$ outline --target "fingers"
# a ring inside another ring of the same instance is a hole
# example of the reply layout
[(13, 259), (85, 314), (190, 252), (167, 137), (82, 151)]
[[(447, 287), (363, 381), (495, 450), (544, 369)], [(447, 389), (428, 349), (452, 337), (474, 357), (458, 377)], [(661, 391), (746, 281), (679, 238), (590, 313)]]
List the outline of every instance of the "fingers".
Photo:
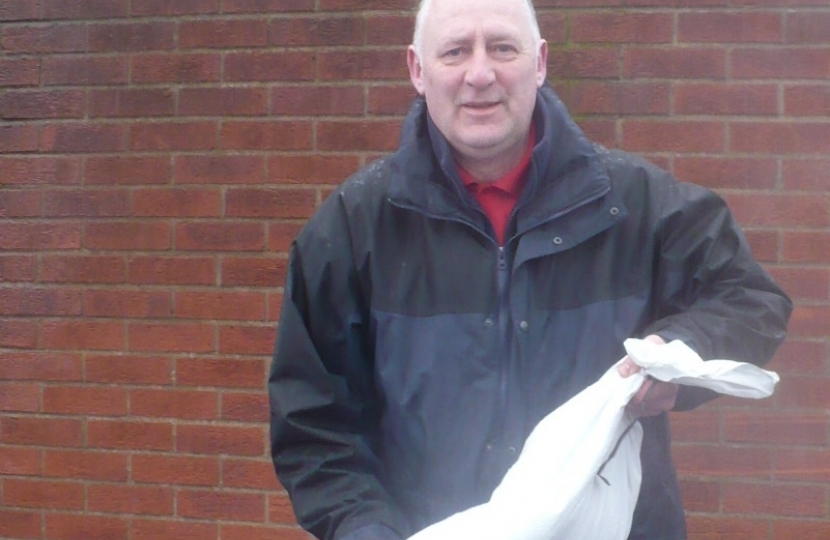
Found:
[(631, 358), (627, 356), (621, 364), (619, 365), (618, 370), (620, 374), (624, 379), (640, 371), (642, 369), (635, 364)]
[(649, 378), (643, 385), (626, 408), (634, 415), (644, 417), (655, 416), (673, 409), (677, 398), (679, 387), (677, 384), (658, 381)]

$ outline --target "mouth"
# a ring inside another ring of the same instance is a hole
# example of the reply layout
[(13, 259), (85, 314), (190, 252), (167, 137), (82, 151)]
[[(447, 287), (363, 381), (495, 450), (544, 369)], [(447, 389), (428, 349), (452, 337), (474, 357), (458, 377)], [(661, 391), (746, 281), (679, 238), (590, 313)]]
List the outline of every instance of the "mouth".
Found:
[(462, 108), (471, 112), (480, 113), (489, 112), (499, 106), (500, 102), (496, 101), (478, 101), (474, 102), (467, 102), (462, 104)]

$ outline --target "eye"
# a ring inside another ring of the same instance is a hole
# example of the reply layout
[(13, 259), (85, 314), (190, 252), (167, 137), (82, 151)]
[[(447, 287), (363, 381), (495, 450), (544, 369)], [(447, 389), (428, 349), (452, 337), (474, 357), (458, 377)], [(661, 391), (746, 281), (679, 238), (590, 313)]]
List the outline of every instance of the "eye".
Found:
[(462, 55), (463, 51), (461, 47), (456, 47), (445, 52), (444, 55), (445, 57), (454, 58), (460, 57)]

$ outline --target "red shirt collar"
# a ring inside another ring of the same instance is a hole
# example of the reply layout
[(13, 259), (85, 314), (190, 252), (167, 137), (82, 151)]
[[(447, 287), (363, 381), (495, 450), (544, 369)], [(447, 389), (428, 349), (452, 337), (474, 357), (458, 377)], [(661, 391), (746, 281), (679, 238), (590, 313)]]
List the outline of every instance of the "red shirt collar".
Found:
[(521, 193), (525, 183), (526, 177), (526, 171), (529, 165), (531, 158), (533, 149), (536, 143), (535, 126), (531, 123), (527, 146), (523, 155), (518, 164), (504, 176), (492, 182), (480, 182), (474, 178), (471, 174), (459, 165), (457, 166), (462, 182), (468, 190), (474, 193), (481, 189), (492, 187), (503, 191), (517, 199)]

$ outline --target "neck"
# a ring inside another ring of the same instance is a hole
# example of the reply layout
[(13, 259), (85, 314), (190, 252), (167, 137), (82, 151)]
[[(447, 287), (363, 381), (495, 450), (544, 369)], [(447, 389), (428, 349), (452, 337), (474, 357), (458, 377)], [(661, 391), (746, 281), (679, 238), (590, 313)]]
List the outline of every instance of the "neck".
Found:
[(495, 181), (505, 176), (517, 166), (524, 156), (527, 149), (529, 134), (526, 134), (520, 143), (496, 156), (477, 156), (473, 153), (463, 154), (454, 150), (454, 157), (458, 165), (468, 172), (479, 182), (486, 183)]

